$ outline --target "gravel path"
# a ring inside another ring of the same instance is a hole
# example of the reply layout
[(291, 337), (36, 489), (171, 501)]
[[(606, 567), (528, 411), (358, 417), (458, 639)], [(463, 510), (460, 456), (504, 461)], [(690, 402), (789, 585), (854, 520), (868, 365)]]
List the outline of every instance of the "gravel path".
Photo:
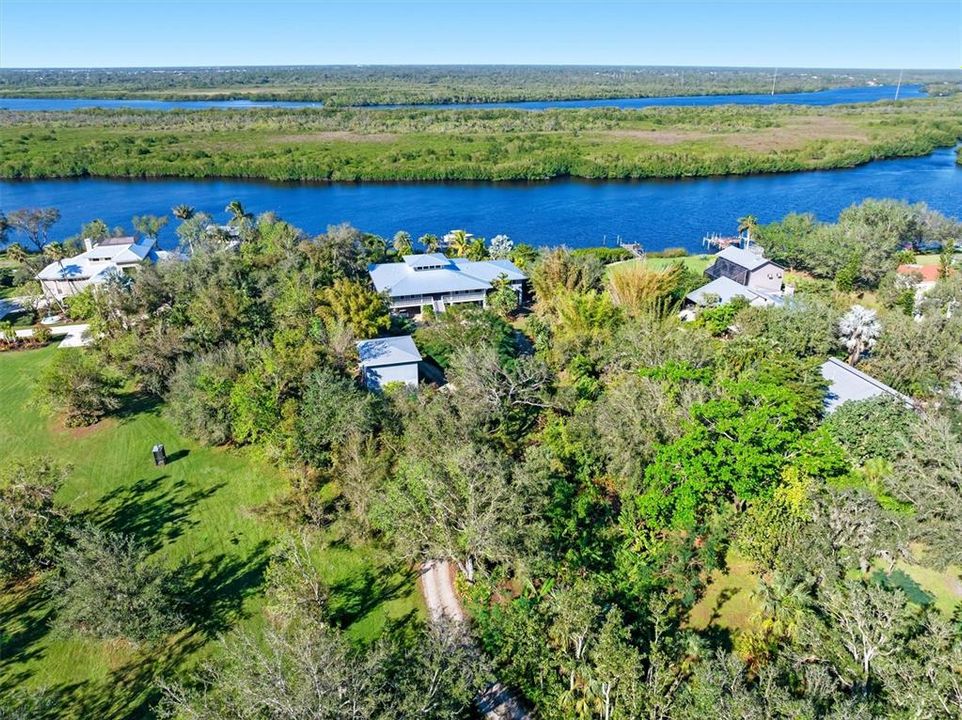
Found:
[[(444, 618), (460, 621), (465, 621), (465, 616), (454, 589), (454, 568), (448, 561), (428, 561), (421, 566), (421, 587), (431, 621), (436, 622)], [(496, 682), (487, 688), (477, 700), (478, 707), (489, 720), (532, 720), (532, 716), (526, 712), (512, 692), (500, 683)]]

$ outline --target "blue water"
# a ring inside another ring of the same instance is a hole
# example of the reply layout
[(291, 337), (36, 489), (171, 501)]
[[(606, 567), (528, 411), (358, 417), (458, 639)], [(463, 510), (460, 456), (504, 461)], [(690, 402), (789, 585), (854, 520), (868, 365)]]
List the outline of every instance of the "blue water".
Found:
[[(924, 201), (941, 212), (962, 219), (962, 168), (956, 165), (954, 149), (943, 149), (925, 157), (876, 161), (853, 169), (779, 174), (674, 180), (598, 181), (563, 180), (535, 183), (283, 184), (236, 180), (143, 180), (79, 179), (0, 182), (0, 211), (23, 207), (58, 206), (63, 216), (52, 236), (64, 237), (78, 232), (81, 224), (95, 218), (128, 228), (134, 214), (169, 214), (171, 207), (184, 202), (226, 221), (225, 205), (238, 198), (251, 213), (271, 210), (312, 234), (321, 233), (327, 225), (348, 222), (361, 229), (388, 237), (401, 228), (416, 237), (425, 233), (441, 234), (458, 227), (486, 237), (505, 232), (517, 242), (545, 245), (565, 244), (576, 247), (640, 241), (649, 251), (676, 245), (699, 251), (705, 233), (734, 233), (737, 218), (752, 212), (764, 223), (775, 220), (792, 211), (815, 213), (820, 219), (833, 220), (843, 208), (869, 197)], [(161, 237), (163, 246), (173, 246), (175, 240), (172, 224)]]
[[(614, 107), (624, 109), (634, 109), (658, 106), (706, 106), (727, 104), (756, 105), (786, 104), (819, 106), (870, 102), (895, 99), (896, 86), (841, 88), (815, 92), (764, 94), (747, 94), (604, 99), (441, 104), (431, 105), (393, 105), (369, 106), (373, 109), (421, 108), (426, 109), (510, 109), (533, 110)], [(107, 109), (128, 108), (146, 110), (282, 108), (322, 107), (320, 102), (230, 100), (218, 101), (181, 101), (69, 98), (0, 98), (0, 110), (29, 111), (66, 111), (93, 107)], [(901, 100), (927, 96), (920, 85), (903, 85), (898, 93)]]
[[(823, 106), (841, 104), (864, 103), (895, 99), (896, 86), (877, 86), (873, 87), (840, 88), (814, 92), (758, 94), (703, 95), (638, 98), (475, 103), (441, 104), (413, 106), (407, 105), (378, 106), (385, 109), (416, 107), (430, 109), (512, 109), (533, 110), (614, 107), (621, 109), (637, 109), (661, 106), (710, 106), (727, 104), (750, 105), (768, 105), (781, 104)], [(926, 93), (920, 85), (903, 85), (899, 91), (899, 100), (926, 97)]]
[(290, 108), (323, 107), (321, 102), (226, 100), (193, 100), (185, 101), (83, 98), (0, 98), (0, 110), (25, 111), (68, 111), (86, 108), (154, 110), (164, 111), (171, 110), (237, 109), (264, 108)]

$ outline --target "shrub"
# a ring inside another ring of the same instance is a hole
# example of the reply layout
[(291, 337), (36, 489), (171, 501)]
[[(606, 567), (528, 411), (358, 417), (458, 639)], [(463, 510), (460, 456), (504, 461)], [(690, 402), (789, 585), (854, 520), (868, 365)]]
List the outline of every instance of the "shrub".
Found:
[(184, 627), (184, 618), (179, 612), (181, 603), (175, 591), (174, 573), (148, 560), (148, 551), (131, 536), (106, 532), (93, 527), (72, 532), (74, 544), (63, 552), (58, 564), (59, 573), (50, 580), (51, 595), (58, 604), (58, 623), (75, 631), (101, 638), (124, 638), (135, 641), (155, 640)]
[(121, 384), (119, 377), (104, 367), (99, 357), (83, 349), (65, 349), (58, 352), (53, 361), (42, 371), (38, 383), (38, 390), (41, 400), (50, 407), (64, 413), (66, 426), (71, 427), (91, 425), (119, 406), (117, 392)]
[(50, 566), (54, 559), (56, 545), (62, 538), (65, 529), (66, 513), (54, 503), (54, 495), (66, 477), (66, 469), (44, 458), (37, 458), (25, 463), (16, 463), (3, 469), (0, 475), (0, 580), (15, 580)]
[(240, 350), (234, 346), (226, 346), (213, 352), (183, 360), (179, 362), (170, 383), (167, 411), (175, 425), (184, 433), (207, 445), (217, 445), (225, 443), (231, 439), (232, 420), (231, 397), (233, 387), (244, 370), (246, 364)]
[(649, 252), (646, 256), (654, 258), (675, 258), (686, 257), (690, 254), (685, 248), (679, 247), (669, 247), (661, 251)]

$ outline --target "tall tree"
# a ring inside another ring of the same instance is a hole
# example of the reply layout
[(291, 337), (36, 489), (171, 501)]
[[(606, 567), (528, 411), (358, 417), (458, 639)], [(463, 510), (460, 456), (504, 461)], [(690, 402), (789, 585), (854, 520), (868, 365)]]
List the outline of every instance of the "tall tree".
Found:
[(320, 294), (321, 305), (317, 308), (317, 313), (322, 319), (340, 321), (349, 324), (356, 338), (372, 338), (390, 327), (390, 318), (384, 297), (360, 282), (339, 277), (333, 285), (324, 289)]
[(134, 216), (132, 221), (135, 229), (149, 239), (156, 240), (160, 232), (168, 224), (168, 216), (144, 215), (142, 216)]
[(467, 257), (473, 236), (469, 233), (462, 229), (457, 229), (448, 232), (444, 237), (444, 242), (450, 252), (457, 257)]
[(745, 233), (748, 240), (751, 241), (757, 240), (757, 236), (759, 224), (756, 216), (749, 214), (738, 219), (738, 234)]
[(232, 200), (225, 208), (225, 212), (228, 212), (231, 216), (230, 224), (235, 225), (252, 218), (251, 214), (247, 212), (240, 200)]
[(32, 250), (40, 253), (49, 241), (48, 235), (50, 230), (60, 219), (60, 212), (57, 208), (49, 207), (47, 208), (29, 208), (12, 211), (7, 218), (11, 227), (29, 242)]
[(839, 321), (838, 328), (840, 340), (848, 352), (847, 361), (850, 365), (854, 365), (874, 347), (882, 332), (882, 326), (875, 311), (855, 304)]
[(394, 249), (399, 256), (408, 255), (413, 254), (413, 245), (411, 235), (405, 231), (402, 230), (395, 233), (392, 244)]

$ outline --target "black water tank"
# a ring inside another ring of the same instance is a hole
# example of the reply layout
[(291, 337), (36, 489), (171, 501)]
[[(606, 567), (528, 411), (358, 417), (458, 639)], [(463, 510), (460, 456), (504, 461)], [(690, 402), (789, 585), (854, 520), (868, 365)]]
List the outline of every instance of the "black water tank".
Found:
[(166, 465), (167, 459), (164, 444), (156, 444), (152, 450), (154, 461), (156, 466), (161, 466)]

